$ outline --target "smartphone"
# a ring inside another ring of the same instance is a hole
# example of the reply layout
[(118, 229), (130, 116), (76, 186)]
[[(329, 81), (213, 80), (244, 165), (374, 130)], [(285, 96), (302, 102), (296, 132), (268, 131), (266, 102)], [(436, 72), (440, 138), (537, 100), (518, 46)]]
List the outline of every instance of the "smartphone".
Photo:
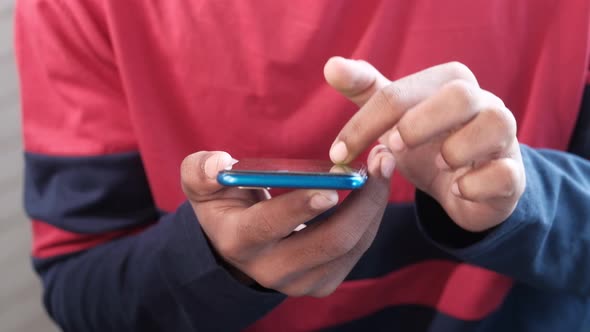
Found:
[(220, 171), (217, 177), (218, 182), (225, 186), (234, 186), (246, 188), (297, 188), (320, 189), (334, 189), (351, 190), (361, 188), (367, 180), (367, 169), (363, 164), (336, 165), (329, 161), (302, 159), (257, 159), (241, 159), (229, 169)]

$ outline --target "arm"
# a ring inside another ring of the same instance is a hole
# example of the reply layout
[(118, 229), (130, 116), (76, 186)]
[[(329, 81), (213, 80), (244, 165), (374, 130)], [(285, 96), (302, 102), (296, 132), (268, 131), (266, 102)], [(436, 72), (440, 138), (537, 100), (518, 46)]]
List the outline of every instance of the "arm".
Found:
[(497, 271), (538, 287), (570, 292), (587, 296), (590, 295), (590, 225), (590, 162), (569, 153), (547, 150), (537, 150), (521, 145), (527, 178), (527, 187), (514, 213), (498, 227), (484, 234), (477, 234), (464, 231), (455, 225), (437, 202), (420, 191), (417, 196), (417, 209), (422, 229), (439, 246), (460, 258), (472, 263)]
[(280, 294), (255, 291), (234, 280), (218, 263), (210, 249), (192, 209), (188, 204), (161, 218), (153, 201), (135, 141), (113, 55), (105, 35), (98, 27), (105, 25), (90, 1), (71, 2), (20, 0), (17, 9), (17, 51), (21, 83), (26, 159), (26, 209), (32, 220), (34, 265), (43, 280), (45, 305), (50, 314), (65, 331), (134, 331), (236, 330), (246, 327), (284, 299)]
[(243, 329), (280, 303), (284, 296), (277, 293), (256, 291), (236, 281), (216, 260), (208, 246), (190, 205), (185, 204), (174, 213), (169, 214), (140, 234), (118, 238), (82, 252), (53, 260), (49, 263), (36, 260), (38, 271), (42, 275), (45, 292), (44, 303), (49, 313), (65, 331), (235, 331)]
[[(385, 146), (376, 146), (367, 159), (369, 179), (363, 188), (349, 195), (335, 212), (297, 232), (295, 228), (319, 216), (338, 203), (338, 192), (331, 190), (295, 190), (270, 199), (263, 199), (258, 191), (221, 187), (214, 177), (220, 170), (231, 166), (232, 160), (228, 153), (201, 151), (186, 157), (180, 167), (182, 189), (190, 201), (174, 213), (158, 219), (137, 148), (113, 54), (105, 30), (93, 31), (106, 24), (96, 12), (92, 1), (70, 1), (66, 7), (58, 0), (20, 0), (17, 15), (17, 43), (22, 85), (25, 138), (27, 154), (26, 207), (33, 220), (34, 256), (37, 271), (42, 275), (46, 289), (45, 302), (51, 314), (66, 331), (242, 330), (279, 303), (285, 296), (327, 296), (335, 290), (370, 246), (380, 225), (389, 194), (389, 180), (394, 167), (393, 155)], [(256, 291), (235, 280), (264, 287), (280, 292)]]
[[(587, 85), (576, 126), (570, 142), (569, 153), (547, 150), (537, 150), (521, 145), (527, 176), (527, 187), (515, 212), (503, 225), (492, 231), (479, 234), (466, 232), (455, 225), (437, 203), (422, 192), (417, 193), (418, 212), (422, 229), (436, 244), (463, 259), (495, 270), (514, 277), (522, 281), (539, 287), (585, 295), (589, 295), (588, 274), (588, 261), (590, 253), (590, 226), (587, 219), (590, 214), (589, 199), (590, 175), (590, 89)], [(501, 257), (508, 257), (512, 259), (502, 261)]]
[[(536, 286), (588, 296), (590, 292), (590, 270), (587, 263), (590, 258), (590, 199), (590, 164), (587, 160), (562, 152), (532, 149), (518, 144), (514, 119), (499, 99), (479, 87), (469, 71), (453, 63), (431, 68), (394, 82), (389, 82), (372, 67), (334, 58), (326, 67), (326, 77), (332, 85), (362, 107), (343, 128), (331, 150), (332, 159), (338, 161), (351, 159), (377, 138), (387, 143), (394, 152), (398, 170), (418, 188), (417, 201), (418, 214), (423, 230), (440, 247), (469, 262), (495, 270)], [(572, 150), (587, 156), (587, 141), (572, 144)], [(582, 123), (587, 115), (581, 114), (576, 137), (583, 139), (588, 137)], [(346, 83), (348, 77), (355, 77), (355, 86)]]
[(189, 205), (185, 204), (174, 213), (169, 214), (140, 234), (115, 239), (79, 253), (44, 263), (37, 261), (38, 271), (42, 277), (45, 291), (44, 302), (49, 313), (65, 331), (233, 331), (243, 329), (280, 303), (284, 296), (277, 293), (256, 291), (238, 282), (218, 263), (212, 254)]

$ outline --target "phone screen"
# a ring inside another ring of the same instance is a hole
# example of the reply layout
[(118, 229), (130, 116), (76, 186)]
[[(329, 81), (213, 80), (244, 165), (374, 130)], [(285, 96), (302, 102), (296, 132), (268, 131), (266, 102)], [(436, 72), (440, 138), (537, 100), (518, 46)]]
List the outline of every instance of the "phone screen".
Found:
[(329, 161), (319, 160), (297, 159), (260, 159), (247, 159), (241, 160), (232, 166), (231, 170), (238, 172), (257, 172), (280, 173), (303, 174), (320, 174), (325, 175), (349, 173), (358, 173), (365, 172), (364, 165), (336, 165)]

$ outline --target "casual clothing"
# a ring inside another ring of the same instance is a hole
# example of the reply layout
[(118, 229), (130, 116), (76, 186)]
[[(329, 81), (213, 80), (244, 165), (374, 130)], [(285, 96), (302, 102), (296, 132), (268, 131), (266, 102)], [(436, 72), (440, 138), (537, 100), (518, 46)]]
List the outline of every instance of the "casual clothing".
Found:
[[(390, 330), (413, 331), (582, 331), (590, 325), (590, 144), (590, 98), (580, 104), (588, 78), (590, 39), (590, 1), (578, 0), (335, 1), (219, 0), (212, 1), (18, 0), (16, 16), (16, 43), (21, 82), (26, 165), (25, 206), (32, 220), (34, 265), (44, 282), (46, 310), (67, 331), (229, 331)], [(333, 55), (366, 59), (392, 80), (439, 63), (456, 60), (465, 63), (475, 74), (481, 86), (502, 98), (517, 118), (528, 185), (513, 216), (484, 237), (458, 229), (435, 201), (395, 174), (389, 204), (375, 242), (339, 288), (327, 298), (289, 298), (272, 291), (250, 288), (233, 279), (216, 259), (179, 185), (179, 165), (185, 156), (199, 150), (225, 150), (236, 158), (255, 157), (327, 158), (331, 142), (357, 108), (323, 82), (322, 66)]]

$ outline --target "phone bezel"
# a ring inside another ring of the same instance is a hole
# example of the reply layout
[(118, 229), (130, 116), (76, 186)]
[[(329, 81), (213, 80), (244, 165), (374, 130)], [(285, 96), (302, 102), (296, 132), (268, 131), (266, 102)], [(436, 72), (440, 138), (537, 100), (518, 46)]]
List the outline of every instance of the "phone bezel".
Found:
[[(266, 159), (246, 159), (242, 165), (254, 162), (255, 165), (263, 165), (256, 169), (243, 169), (235, 166), (231, 169), (220, 171), (217, 177), (218, 182), (224, 186), (228, 186), (252, 188), (266, 188), (325, 189), (352, 190), (361, 188), (365, 183), (367, 179), (367, 175), (366, 168), (363, 164), (357, 163), (350, 165), (335, 165), (329, 162), (320, 160), (300, 159)], [(289, 163), (300, 166), (308, 164), (312, 170), (307, 171), (295, 170), (285, 169), (285, 165)], [(315, 171), (312, 169), (323, 168), (327, 169), (328, 166), (332, 166), (332, 170), (336, 169), (339, 172), (333, 171)], [(284, 166), (271, 169), (273, 163)], [(267, 169), (263, 169), (265, 164), (269, 165)]]

